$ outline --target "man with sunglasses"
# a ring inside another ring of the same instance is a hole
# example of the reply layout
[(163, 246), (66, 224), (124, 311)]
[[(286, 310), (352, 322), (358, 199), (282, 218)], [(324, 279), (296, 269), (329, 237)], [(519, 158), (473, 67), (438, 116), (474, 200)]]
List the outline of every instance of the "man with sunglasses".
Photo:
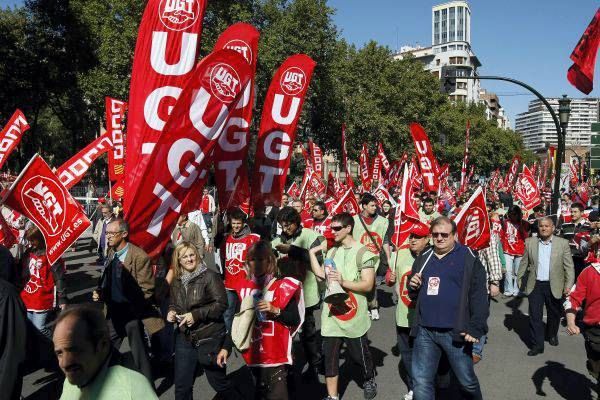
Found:
[(336, 246), (327, 252), (327, 258), (333, 261), (335, 268), (323, 267), (317, 257), (323, 248), (314, 248), (309, 251), (312, 271), (321, 280), (327, 280), (329, 285), (335, 280), (348, 295), (348, 299), (342, 302), (327, 305), (321, 314), (321, 326), (322, 344), (325, 361), (325, 375), (328, 395), (325, 400), (338, 400), (339, 358), (341, 346), (345, 343), (347, 350), (346, 354), (355, 362), (360, 365), (364, 380), (364, 399), (373, 399), (377, 393), (377, 386), (374, 379), (374, 366), (368, 342), (367, 333), (371, 325), (368, 313), (367, 295), (374, 285), (377, 256), (366, 247), (354, 239), (352, 231), (356, 224), (353, 218), (348, 212), (334, 215), (331, 226)]
[(322, 356), (317, 343), (317, 334), (314, 313), (320, 307), (320, 295), (317, 280), (310, 267), (309, 249), (319, 247), (322, 243), (326, 243), (325, 238), (314, 230), (303, 227), (300, 215), (293, 207), (283, 207), (278, 214), (277, 220), (282, 228), (282, 233), (271, 242), (272, 246), (279, 258), (288, 257), (299, 261), (306, 267), (307, 273), (303, 283), (303, 289), (305, 309), (305, 318), (300, 336), (309, 365), (309, 368), (305, 377), (309, 380), (318, 380), (318, 373), (322, 365)]
[(412, 366), (415, 399), (426, 400), (435, 398), (435, 375), (441, 356), (445, 354), (463, 392), (471, 399), (478, 400), (483, 398), (479, 383), (474, 371), (472, 356), (472, 347), (487, 331), (487, 320), (489, 313), (486, 274), (484, 267), (471, 250), (456, 241), (456, 223), (443, 215), (432, 221), (430, 229), (433, 240), (433, 248), (425, 251), (416, 258), (412, 268), (412, 275), (409, 282), (409, 294), (416, 302), (411, 335), (414, 339)]
[(334, 237), (332, 233), (330, 228), (332, 219), (328, 217), (327, 207), (323, 201), (317, 201), (313, 206), (311, 210), (314, 225), (312, 229), (321, 235), (324, 236), (328, 243), (328, 247), (333, 246)]
[(404, 400), (412, 400), (413, 396), (413, 383), (411, 370), (413, 341), (410, 337), (410, 331), (413, 319), (415, 304), (409, 296), (407, 286), (408, 280), (411, 274), (412, 266), (416, 257), (424, 251), (430, 243), (429, 227), (423, 223), (419, 223), (413, 227), (409, 236), (408, 247), (401, 248), (392, 254), (390, 266), (386, 275), (386, 283), (390, 286), (394, 285), (398, 298), (396, 310), (397, 347), (401, 357), (401, 361), (404, 373), (402, 377), (407, 385), (409, 392), (404, 396)]

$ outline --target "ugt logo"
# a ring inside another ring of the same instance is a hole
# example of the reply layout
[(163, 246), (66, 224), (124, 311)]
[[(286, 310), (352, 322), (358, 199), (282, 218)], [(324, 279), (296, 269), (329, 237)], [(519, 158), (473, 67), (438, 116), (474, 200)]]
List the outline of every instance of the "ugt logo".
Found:
[(225, 46), (226, 49), (230, 49), (236, 51), (242, 55), (243, 55), (247, 62), (251, 64), (253, 59), (253, 55), (250, 47), (247, 43), (239, 39), (235, 39), (228, 42)]
[(159, 14), (161, 21), (166, 28), (178, 31), (186, 29), (193, 25), (199, 17), (199, 9), (198, 0), (162, 0), (159, 9)]
[(221, 62), (213, 68), (210, 75), (210, 85), (213, 95), (215, 96), (223, 102), (229, 104), (234, 100), (241, 88), (239, 76), (235, 70), (230, 66)]
[(286, 70), (282, 75), (280, 83), (282, 89), (285, 93), (289, 95), (294, 96), (298, 94), (303, 90), (305, 83), (305, 73), (299, 68), (295, 67), (291, 67)]
[[(22, 197), (24, 205), (32, 215), (45, 228), (44, 230), (52, 237), (60, 232), (60, 227), (63, 223), (65, 218), (62, 204), (64, 204), (64, 195), (62, 191), (54, 181), (43, 177), (35, 177), (26, 182), (22, 190)], [(29, 208), (33, 205), (33, 209)]]

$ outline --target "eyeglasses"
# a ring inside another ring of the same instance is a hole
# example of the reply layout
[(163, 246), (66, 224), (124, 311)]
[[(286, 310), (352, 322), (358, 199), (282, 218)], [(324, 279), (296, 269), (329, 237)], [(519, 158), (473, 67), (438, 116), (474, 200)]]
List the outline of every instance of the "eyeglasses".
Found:
[(342, 226), (331, 226), (331, 230), (335, 232), (337, 232), (341, 231), (344, 227)]
[(121, 233), (123, 233), (123, 231), (106, 231), (105, 234), (108, 238), (108, 236), (113, 236), (117, 235)]
[(440, 232), (433, 232), (432, 235), (435, 239), (436, 238), (440, 237), (446, 239), (450, 236), (450, 233)]

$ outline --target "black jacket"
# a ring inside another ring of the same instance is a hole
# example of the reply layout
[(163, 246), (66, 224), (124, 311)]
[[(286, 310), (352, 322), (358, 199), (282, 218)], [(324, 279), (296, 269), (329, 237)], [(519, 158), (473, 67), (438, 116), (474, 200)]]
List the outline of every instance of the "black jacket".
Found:
[(171, 285), (171, 302), (168, 310), (175, 310), (179, 315), (191, 312), (195, 323), (190, 327), (182, 330), (188, 340), (195, 343), (201, 340), (224, 336), (225, 332), (225, 326), (223, 316), (224, 311), (227, 309), (228, 303), (224, 285), (220, 275), (212, 270), (206, 269), (201, 273), (190, 281), (186, 290), (182, 284), (180, 279), (175, 279)]
[[(458, 313), (452, 332), (454, 340), (460, 342), (464, 340), (460, 334), (464, 332), (475, 338), (479, 338), (488, 332), (487, 319), (489, 315), (489, 304), (488, 300), (486, 272), (480, 260), (468, 249), (465, 258), (465, 265), (462, 288), (460, 298)], [(434, 248), (430, 248), (419, 255), (413, 263), (411, 275), (407, 283), (409, 295), (413, 300), (416, 299), (415, 313), (411, 330), (411, 335), (416, 337), (420, 326), (420, 315), (419, 311), (420, 307), (419, 294), (422, 287), (417, 290), (413, 290), (408, 284), (413, 275), (420, 271), (429, 256), (435, 257), (435, 255), (430, 255)], [(457, 243), (456, 246), (462, 246)]]

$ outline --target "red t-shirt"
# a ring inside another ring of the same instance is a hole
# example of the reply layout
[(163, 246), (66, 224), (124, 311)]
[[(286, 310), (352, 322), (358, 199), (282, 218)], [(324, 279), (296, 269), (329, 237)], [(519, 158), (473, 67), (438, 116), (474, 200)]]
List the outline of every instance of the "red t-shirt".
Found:
[(525, 240), (528, 236), (526, 225), (526, 221), (521, 221), (518, 225), (508, 220), (503, 221), (503, 227), (501, 237), (504, 253), (509, 255), (521, 257), (525, 251)]
[(585, 300), (583, 322), (588, 325), (596, 325), (600, 324), (600, 272), (592, 266), (588, 266), (582, 271), (577, 280), (575, 288), (568, 298), (566, 309), (571, 309), (576, 310), (580, 309)]
[(260, 236), (252, 233), (236, 239), (233, 235), (228, 235), (228, 236), (223, 246), (226, 247), (221, 251), (224, 251), (225, 257), (225, 277), (224, 284), (226, 289), (233, 290), (237, 290), (241, 282), (247, 280), (247, 275), (245, 267), (248, 249), (255, 243), (260, 240)]
[[(58, 300), (56, 295), (54, 278), (51, 267), (47, 259), (46, 255), (41, 255), (29, 254), (28, 264), (29, 274), (29, 279), (21, 292), (20, 296), (28, 311), (48, 311), (57, 306)], [(64, 270), (64, 264), (62, 259), (58, 261)]]

